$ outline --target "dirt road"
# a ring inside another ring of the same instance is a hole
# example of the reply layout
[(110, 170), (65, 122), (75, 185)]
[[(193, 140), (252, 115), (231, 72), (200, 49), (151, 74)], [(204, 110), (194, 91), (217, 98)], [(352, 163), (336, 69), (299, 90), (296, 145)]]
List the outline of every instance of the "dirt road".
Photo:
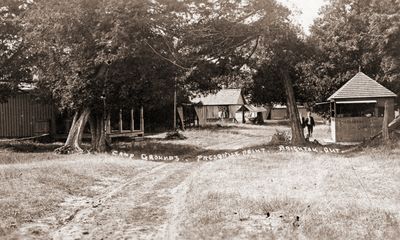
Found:
[(24, 225), (13, 237), (17, 239), (132, 239), (175, 239), (178, 233), (179, 221), (179, 214), (184, 208), (186, 193), (189, 185), (201, 166), (201, 163), (154, 163), (144, 168), (133, 178), (109, 186), (102, 190), (100, 194), (92, 198), (74, 197), (65, 201), (58, 212), (51, 216), (34, 223)]

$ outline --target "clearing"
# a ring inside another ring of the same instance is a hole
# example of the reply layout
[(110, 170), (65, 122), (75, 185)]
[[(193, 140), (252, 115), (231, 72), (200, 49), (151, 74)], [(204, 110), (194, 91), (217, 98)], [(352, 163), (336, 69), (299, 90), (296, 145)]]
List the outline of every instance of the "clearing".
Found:
[[(397, 239), (400, 233), (400, 151), (398, 142), (390, 147), (343, 154), (303, 152), (280, 152), (276, 146), (275, 150), (231, 157), (214, 161), (185, 162), (147, 161), (109, 154), (55, 155), (51, 151), (58, 144), (15, 143), (0, 145), (0, 239), (7, 239)], [(186, 140), (162, 140), (163, 135), (158, 135), (137, 145), (120, 144), (119, 149), (127, 152), (134, 151), (136, 156), (142, 151), (168, 155), (186, 155), (223, 150), (234, 150), (267, 144), (277, 129), (286, 130), (286, 126), (254, 126), (191, 130), (184, 133)], [(315, 136), (323, 138), (329, 134), (327, 126), (317, 126)]]

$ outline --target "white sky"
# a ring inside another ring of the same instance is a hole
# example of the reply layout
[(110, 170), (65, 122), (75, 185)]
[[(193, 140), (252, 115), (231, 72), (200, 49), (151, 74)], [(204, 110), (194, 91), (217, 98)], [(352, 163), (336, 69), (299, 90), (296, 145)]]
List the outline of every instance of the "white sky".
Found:
[(302, 13), (297, 13), (298, 15), (295, 16), (295, 20), (302, 26), (306, 34), (309, 34), (309, 28), (312, 24), (314, 19), (318, 16), (319, 9), (324, 5), (327, 4), (327, 0), (279, 0), (277, 1), (282, 3), (288, 7), (293, 10), (294, 14), (295, 13), (300, 11)]

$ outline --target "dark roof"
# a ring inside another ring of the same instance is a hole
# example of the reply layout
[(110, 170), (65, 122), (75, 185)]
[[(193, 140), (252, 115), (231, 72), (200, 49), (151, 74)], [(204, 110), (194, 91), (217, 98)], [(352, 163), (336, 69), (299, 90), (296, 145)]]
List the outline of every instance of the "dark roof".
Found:
[(339, 99), (367, 98), (390, 97), (396, 97), (397, 95), (380, 84), (363, 73), (359, 72), (351, 79), (347, 82), (338, 90), (334, 94), (328, 98), (328, 100)]
[(211, 93), (207, 95), (201, 95), (195, 98), (191, 99), (191, 102), (196, 104), (209, 105), (241, 105), (245, 103), (241, 91), (241, 89), (223, 89), (214, 94)]
[(264, 107), (260, 106), (256, 106), (248, 104), (247, 105), (243, 105), (238, 111), (243, 111), (243, 110), (251, 112), (267, 112), (267, 109)]

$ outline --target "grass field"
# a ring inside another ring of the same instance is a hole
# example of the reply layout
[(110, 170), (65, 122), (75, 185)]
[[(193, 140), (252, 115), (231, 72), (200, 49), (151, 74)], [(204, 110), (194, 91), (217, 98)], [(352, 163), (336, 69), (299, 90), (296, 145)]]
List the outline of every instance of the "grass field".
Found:
[[(60, 144), (14, 143), (0, 146), (0, 239), (7, 239), (397, 239), (400, 234), (400, 145), (396, 143), (390, 147), (364, 150), (347, 154), (301, 153), (275, 151), (206, 162), (174, 162), (170, 163), (136, 160), (108, 154), (56, 155), (51, 151)], [(247, 126), (242, 128), (232, 127), (217, 129), (193, 130), (185, 132), (186, 140), (162, 140), (161, 134), (134, 147), (123, 143), (119, 148), (127, 150), (133, 148), (137, 151), (157, 151), (169, 154), (196, 154), (200, 152), (244, 148), (268, 143), (276, 129), (285, 130), (285, 126)], [(324, 138), (329, 134), (325, 126), (319, 126), (314, 135)]]
[(397, 239), (400, 233), (399, 217), (400, 209), (400, 162), (397, 154), (385, 153), (362, 154), (350, 158), (345, 156), (341, 157), (316, 156), (308, 153), (273, 153), (268, 156), (262, 155), (253, 156), (246, 159), (228, 159), (205, 164), (201, 172), (191, 184), (186, 203), (187, 208), (182, 229), (185, 239), (223, 238), (228, 239), (236, 238), (247, 239), (354, 239)]

